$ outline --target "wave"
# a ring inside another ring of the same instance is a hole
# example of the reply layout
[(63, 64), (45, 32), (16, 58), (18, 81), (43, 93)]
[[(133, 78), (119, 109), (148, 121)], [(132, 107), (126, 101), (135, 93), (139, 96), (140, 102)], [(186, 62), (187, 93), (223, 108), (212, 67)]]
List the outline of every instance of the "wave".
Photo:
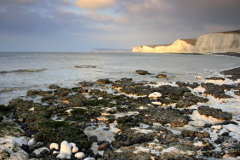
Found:
[(96, 66), (92, 65), (83, 65), (79, 66), (75, 65), (76, 68), (96, 68)]
[(15, 88), (5, 88), (1, 90), (0, 89), (0, 93), (3, 92), (8, 92), (17, 91), (19, 89)]
[(0, 71), (0, 74), (13, 73), (26, 72), (40, 72), (48, 69), (44, 68), (42, 69), (23, 69), (8, 71)]

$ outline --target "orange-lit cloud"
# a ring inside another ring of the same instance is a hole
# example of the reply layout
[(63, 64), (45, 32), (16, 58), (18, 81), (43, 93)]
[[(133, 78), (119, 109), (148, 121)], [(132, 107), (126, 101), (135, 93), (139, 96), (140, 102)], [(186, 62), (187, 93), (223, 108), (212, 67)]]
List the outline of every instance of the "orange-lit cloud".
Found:
[(106, 8), (114, 4), (115, 2), (115, 0), (78, 0), (73, 3), (78, 7), (82, 8), (83, 9), (91, 9), (89, 10), (101, 9)]

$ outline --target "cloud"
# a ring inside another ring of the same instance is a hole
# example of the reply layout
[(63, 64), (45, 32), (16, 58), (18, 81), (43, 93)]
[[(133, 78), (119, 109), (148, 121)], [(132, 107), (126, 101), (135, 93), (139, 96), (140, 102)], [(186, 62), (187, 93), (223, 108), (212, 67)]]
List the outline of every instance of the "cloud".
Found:
[(83, 9), (91, 9), (89, 10), (102, 9), (107, 8), (111, 6), (115, 3), (115, 0), (78, 0), (73, 3), (78, 7), (82, 8)]

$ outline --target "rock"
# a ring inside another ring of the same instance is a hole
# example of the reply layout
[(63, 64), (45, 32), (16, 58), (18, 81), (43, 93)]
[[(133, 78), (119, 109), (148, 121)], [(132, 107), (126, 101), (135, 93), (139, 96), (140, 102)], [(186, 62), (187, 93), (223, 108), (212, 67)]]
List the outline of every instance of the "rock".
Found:
[(0, 116), (0, 123), (3, 121), (4, 117), (2, 116)]
[(35, 138), (32, 138), (30, 141), (29, 139), (28, 146), (36, 144), (37, 142)]
[(27, 145), (30, 139), (29, 137), (24, 136), (22, 137), (12, 139), (17, 143), (18, 146), (22, 146), (23, 144)]
[(57, 85), (55, 84), (53, 84), (49, 86), (49, 89), (56, 89), (61, 88)]
[(56, 143), (51, 143), (50, 145), (50, 149), (54, 149), (59, 150), (59, 145)]
[(96, 159), (92, 157), (88, 157), (83, 160), (94, 160)]
[(60, 154), (63, 155), (67, 156), (71, 156), (72, 152), (71, 150), (71, 146), (67, 141), (63, 141), (61, 144), (60, 150)]
[(93, 135), (89, 137), (89, 141), (94, 142), (98, 142), (98, 137), (95, 135)]
[(89, 82), (82, 81), (84, 82), (79, 82), (79, 85), (83, 87), (89, 87), (93, 85), (93, 83)]
[(189, 124), (190, 125), (197, 127), (204, 127), (206, 124), (206, 122), (202, 121), (198, 121), (194, 120), (196, 121), (190, 121)]
[(160, 78), (166, 78), (166, 75), (164, 74), (159, 74), (155, 77)]
[(151, 99), (157, 99), (163, 96), (162, 95), (162, 94), (158, 92), (154, 92), (148, 95), (150, 96), (147, 96)]
[(161, 105), (163, 104), (160, 102), (150, 102), (154, 105), (162, 106)]
[(71, 159), (71, 156), (68, 156), (60, 153), (60, 154), (57, 155), (56, 158), (63, 159)]
[(24, 151), (29, 152), (29, 146), (24, 144), (20, 147), (24, 150)]
[(211, 108), (207, 106), (199, 106), (198, 108), (198, 112), (202, 115), (204, 115), (208, 117), (211, 116), (218, 119), (225, 120), (231, 120), (232, 118), (232, 114), (227, 112), (222, 112), (222, 110), (220, 109)]
[(81, 159), (85, 157), (85, 154), (83, 152), (79, 152), (75, 154), (75, 156), (77, 159)]
[(47, 155), (49, 152), (49, 150), (45, 149), (41, 151), (40, 154), (43, 155)]
[(102, 144), (98, 147), (99, 152), (100, 151), (104, 150), (109, 147), (110, 147), (110, 143), (108, 142), (106, 142)]
[(205, 79), (210, 80), (217, 80), (215, 81), (219, 80), (224, 81), (225, 79), (226, 78), (218, 77), (210, 77)]
[(217, 125), (215, 126), (211, 126), (211, 129), (221, 130), (222, 128), (222, 126), (221, 125)]
[(136, 70), (137, 73), (141, 75), (144, 75), (149, 74), (148, 71), (142, 70)]
[(181, 133), (182, 136), (185, 137), (191, 137), (206, 138), (210, 138), (210, 134), (209, 133), (204, 131), (205, 132), (201, 132), (189, 130), (183, 130)]
[(72, 153), (74, 153), (78, 152), (79, 149), (78, 148), (75, 143), (68, 143), (71, 145), (72, 149)]
[(17, 144), (13, 139), (9, 138), (0, 138), (0, 159), (4, 159), (21, 160), (27, 160), (29, 159), (29, 155), (17, 145)]
[(50, 151), (47, 147), (43, 147), (38, 149), (37, 149), (32, 152), (36, 154), (36, 155), (40, 155), (43, 150), (47, 150), (49, 153)]
[(107, 84), (114, 83), (108, 79), (100, 79), (96, 81), (96, 83), (101, 84)]
[(210, 95), (214, 96), (214, 97), (219, 99), (224, 98), (233, 98), (233, 97), (226, 94), (225, 91), (226, 90), (230, 90), (234, 87), (230, 85), (218, 85), (211, 83), (202, 83), (201, 86), (206, 89), (205, 90), (204, 94), (206, 95)]

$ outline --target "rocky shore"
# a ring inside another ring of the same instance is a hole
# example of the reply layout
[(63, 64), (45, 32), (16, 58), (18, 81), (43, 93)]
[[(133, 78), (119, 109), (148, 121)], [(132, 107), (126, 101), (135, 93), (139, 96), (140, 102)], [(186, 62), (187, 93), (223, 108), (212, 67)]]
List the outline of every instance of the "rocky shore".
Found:
[(221, 72), (220, 77), (208, 77), (204, 83), (198, 83), (198, 79), (193, 83), (184, 82), (158, 83), (158, 78), (166, 78), (168, 75), (156, 74), (156, 82), (145, 82), (143, 77), (151, 75), (146, 71), (137, 69), (136, 74), (142, 74), (142, 81), (135, 82), (130, 78), (123, 78), (116, 81), (112, 81), (108, 78), (104, 79), (100, 79), (95, 82), (79, 82), (79, 87), (71, 88), (62, 88), (55, 84), (50, 85), (48, 90), (29, 90), (26, 96), (21, 99), (14, 99), (10, 101), (8, 105), (0, 105), (0, 159), (44, 159), (48, 160), (53, 159), (82, 159), (86, 160), (105, 159), (133, 160), (157, 159), (185, 159), (190, 160), (215, 159), (240, 159), (240, 84), (239, 68)]

